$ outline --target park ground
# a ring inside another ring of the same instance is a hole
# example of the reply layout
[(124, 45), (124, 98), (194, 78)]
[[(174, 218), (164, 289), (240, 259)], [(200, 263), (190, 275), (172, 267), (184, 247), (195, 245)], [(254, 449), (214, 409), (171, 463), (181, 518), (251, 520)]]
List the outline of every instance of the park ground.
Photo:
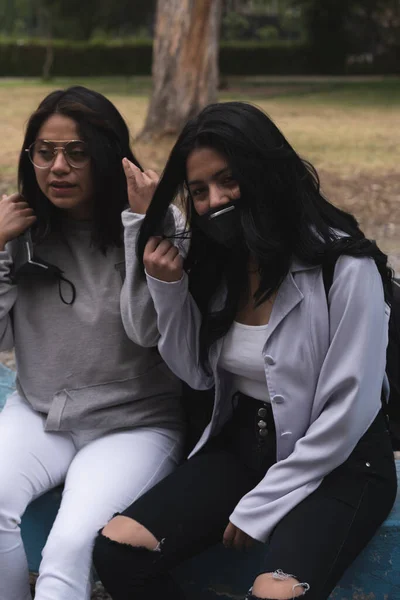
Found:
[[(311, 161), (318, 170), (325, 195), (335, 204), (354, 213), (366, 234), (377, 241), (383, 250), (389, 254), (391, 264), (400, 276), (400, 77), (352, 78), (266, 77), (236, 78), (222, 78), (219, 99), (250, 101), (265, 110), (274, 120), (301, 156)], [(0, 193), (16, 191), (16, 167), (27, 119), (42, 98), (51, 90), (75, 84), (85, 85), (106, 94), (116, 105), (125, 118), (131, 130), (133, 149), (143, 166), (161, 172), (173, 140), (166, 139), (151, 143), (135, 142), (135, 137), (141, 130), (146, 114), (151, 86), (150, 78), (86, 78), (82, 79), (56, 79), (47, 84), (31, 79), (0, 79)], [(0, 352), (0, 361), (13, 366), (13, 356)], [(100, 588), (94, 592), (93, 599), (104, 600), (108, 598)]]

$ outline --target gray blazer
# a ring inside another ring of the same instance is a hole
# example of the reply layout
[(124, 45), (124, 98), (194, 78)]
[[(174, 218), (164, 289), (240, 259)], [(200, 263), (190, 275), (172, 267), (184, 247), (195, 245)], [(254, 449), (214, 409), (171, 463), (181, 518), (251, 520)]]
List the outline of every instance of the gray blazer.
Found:
[[(329, 295), (329, 311), (320, 267), (294, 261), (278, 292), (267, 329), (263, 351), (266, 379), (276, 425), (277, 439), (277, 462), (269, 470), (259, 484), (240, 500), (230, 517), (231, 522), (257, 540), (266, 541), (275, 526), (288, 512), (316, 489), (327, 474), (344, 462), (374, 419), (381, 407), (380, 397), (385, 371), (389, 310), (385, 303), (380, 275), (372, 259), (343, 256), (337, 261), (333, 283)], [(148, 332), (148, 343), (158, 343), (159, 352), (172, 371), (195, 389), (208, 389), (215, 385), (215, 400), (212, 418), (190, 456), (196, 454), (212, 436), (218, 433), (231, 414), (231, 376), (217, 366), (223, 340), (213, 344), (209, 357), (212, 374), (205, 373), (199, 362), (199, 329), (202, 315), (188, 290), (188, 278), (186, 273), (179, 282), (166, 283), (147, 276), (148, 286), (157, 315), (158, 331)]]

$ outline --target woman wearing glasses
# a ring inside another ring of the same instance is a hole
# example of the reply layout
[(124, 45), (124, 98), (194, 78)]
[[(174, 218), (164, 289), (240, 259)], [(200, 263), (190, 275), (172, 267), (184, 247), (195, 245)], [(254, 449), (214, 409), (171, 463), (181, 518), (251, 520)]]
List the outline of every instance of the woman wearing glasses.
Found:
[[(36, 591), (36, 600), (87, 600), (90, 596), (90, 573), (92, 548), (96, 532), (113, 514), (127, 506), (175, 467), (181, 456), (182, 428), (179, 382), (162, 361), (152, 341), (157, 331), (146, 285), (132, 268), (125, 273), (125, 263), (134, 252), (140, 218), (129, 211), (123, 157), (140, 167), (129, 147), (129, 130), (116, 108), (102, 95), (78, 86), (62, 91), (55, 91), (44, 99), (29, 120), (19, 163), (20, 195), (3, 196), (0, 202), (0, 350), (15, 348), (17, 367), (17, 391), (9, 398), (0, 417), (0, 600), (30, 600), (27, 562), (18, 525), (28, 504), (46, 491), (64, 482), (64, 492), (60, 509), (44, 549)], [(29, 268), (16, 269), (15, 259), (27, 230), (31, 232), (33, 251)], [(147, 170), (142, 176), (151, 187), (156, 175)]]

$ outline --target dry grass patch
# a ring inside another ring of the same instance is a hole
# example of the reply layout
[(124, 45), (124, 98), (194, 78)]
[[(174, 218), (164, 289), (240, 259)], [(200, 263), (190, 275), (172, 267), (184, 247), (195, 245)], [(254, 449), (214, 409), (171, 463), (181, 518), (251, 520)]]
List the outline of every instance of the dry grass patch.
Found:
[(305, 97), (284, 101), (276, 99), (258, 101), (257, 104), (269, 114), (298, 152), (313, 163), (317, 168), (336, 171), (345, 174), (364, 171), (376, 172), (380, 170), (387, 171), (398, 169), (400, 154), (399, 138), (400, 124), (400, 106), (384, 110), (380, 107), (351, 107), (318, 105), (313, 102), (308, 103)]
[[(315, 165), (320, 173), (324, 190), (333, 202), (353, 212), (360, 220), (368, 235), (374, 237), (391, 256), (396, 267), (400, 272), (400, 177), (397, 172), (400, 159), (399, 133), (400, 129), (400, 83), (398, 79), (349, 83), (329, 82), (324, 79), (276, 81), (251, 81), (235, 79), (221, 94), (221, 100), (241, 99), (253, 102), (266, 111), (283, 131), (297, 151)], [(2, 85), (0, 79), (0, 130), (3, 134), (0, 149), (0, 191), (13, 191), (16, 184), (16, 166), (27, 118), (45, 95), (53, 89), (70, 85), (71, 81), (56, 81), (50, 85), (31, 82), (12, 82)], [(133, 137), (137, 135), (143, 125), (148, 105), (146, 82), (133, 80), (87, 80), (80, 82), (104, 93), (114, 102), (128, 123)], [(173, 140), (169, 139), (150, 144), (133, 142), (133, 148), (143, 166), (160, 171), (163, 167)]]

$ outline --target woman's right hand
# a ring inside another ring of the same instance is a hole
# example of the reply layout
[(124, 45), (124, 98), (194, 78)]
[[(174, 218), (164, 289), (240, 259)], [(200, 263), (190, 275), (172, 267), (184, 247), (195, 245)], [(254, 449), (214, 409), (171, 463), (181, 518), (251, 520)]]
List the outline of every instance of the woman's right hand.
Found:
[(183, 260), (177, 248), (167, 240), (157, 237), (150, 237), (145, 247), (143, 259), (144, 264), (147, 274), (154, 278), (168, 283), (177, 282), (182, 278), (183, 272)]
[(150, 170), (142, 171), (135, 165), (126, 158), (124, 158), (122, 162), (127, 182), (127, 188), (129, 204), (132, 212), (139, 214), (146, 214), (159, 180), (159, 177), (155, 171)]
[(9, 196), (3, 194), (0, 203), (0, 251), (4, 250), (6, 243), (22, 234), (26, 230), (33, 225), (36, 220), (32, 209), (18, 192)]

